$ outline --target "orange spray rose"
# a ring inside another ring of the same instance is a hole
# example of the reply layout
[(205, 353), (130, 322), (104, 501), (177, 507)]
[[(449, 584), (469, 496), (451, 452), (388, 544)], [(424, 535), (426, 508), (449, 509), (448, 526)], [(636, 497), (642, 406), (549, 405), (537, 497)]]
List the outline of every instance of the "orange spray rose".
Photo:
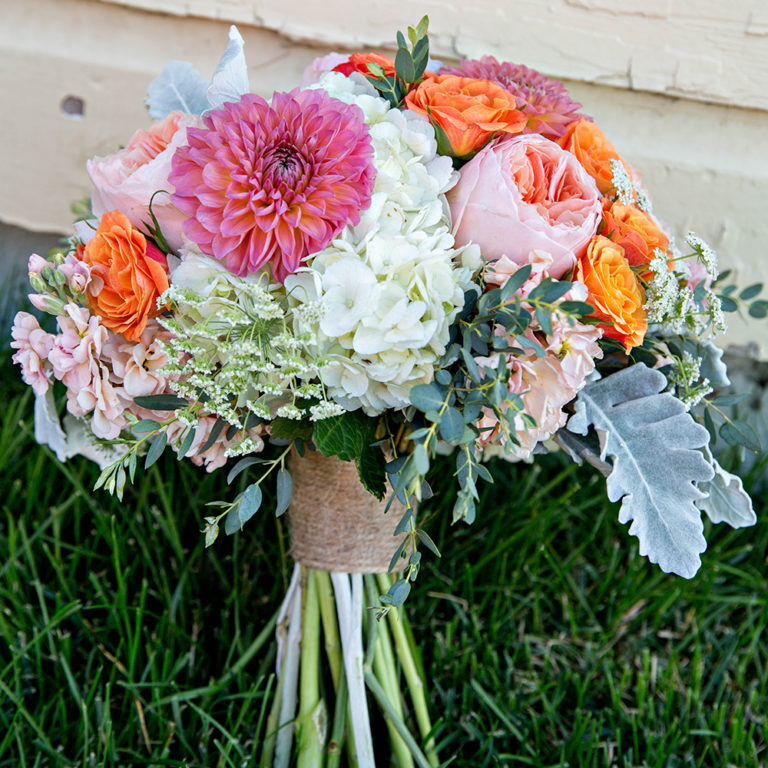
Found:
[(382, 55), (371, 53), (355, 53), (350, 56), (348, 60), (334, 67), (332, 71), (341, 73), (348, 77), (353, 72), (358, 72), (364, 75), (370, 75), (371, 73), (367, 66), (370, 63), (378, 64), (384, 70), (384, 74), (391, 77), (395, 75), (395, 65), (392, 59)]
[(599, 325), (603, 330), (603, 335), (616, 339), (623, 344), (627, 352), (642, 343), (647, 327), (646, 313), (643, 308), (645, 301), (645, 291), (629, 265), (623, 247), (599, 234), (592, 239), (585, 254), (577, 263), (574, 274), (575, 279), (585, 284), (589, 294), (586, 301), (597, 309), (592, 316), (602, 321)]
[(565, 135), (558, 139), (558, 143), (565, 149), (573, 153), (585, 169), (595, 180), (601, 194), (606, 194), (612, 190), (613, 186), (612, 172), (610, 165), (610, 160), (618, 160), (629, 170), (615, 148), (608, 140), (598, 126), (594, 123), (582, 118), (568, 126)]
[(119, 211), (110, 211), (102, 217), (95, 235), (87, 244), (82, 254), (82, 260), (91, 266), (91, 275), (98, 278), (103, 284), (99, 291), (89, 286), (88, 293), (92, 312), (101, 316), (103, 325), (132, 341), (138, 341), (146, 325), (148, 319), (157, 315), (156, 299), (169, 287), (166, 256), (153, 244), (148, 242), (142, 233), (132, 225), (127, 217)]
[(600, 233), (624, 248), (626, 258), (631, 266), (645, 266), (650, 262), (656, 249), (667, 251), (669, 247), (669, 240), (653, 219), (645, 212), (633, 205), (625, 205), (618, 203), (614, 203), (603, 213), (605, 224)]
[(517, 106), (515, 97), (493, 81), (448, 75), (430, 75), (424, 79), (420, 85), (406, 96), (405, 104), (411, 110), (425, 115), (445, 132), (454, 154), (458, 157), (464, 157), (482, 148), (495, 133), (518, 134), (526, 127), (527, 117)]

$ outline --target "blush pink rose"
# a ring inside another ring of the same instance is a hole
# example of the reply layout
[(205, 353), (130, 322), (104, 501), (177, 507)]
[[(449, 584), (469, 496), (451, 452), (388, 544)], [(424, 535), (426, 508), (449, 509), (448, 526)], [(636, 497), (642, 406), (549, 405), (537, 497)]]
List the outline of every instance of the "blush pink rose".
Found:
[[(175, 189), (168, 179), (173, 155), (178, 147), (186, 144), (186, 127), (201, 125), (199, 117), (175, 111), (151, 126), (149, 130), (140, 130), (135, 133), (126, 147), (116, 153), (103, 157), (95, 157), (87, 162), (87, 171), (94, 186), (92, 205), (95, 217), (100, 218), (109, 211), (118, 210), (127, 216), (132, 225), (144, 231), (144, 222), (151, 223), (149, 204), (155, 191), (162, 190), (172, 193)], [(171, 249), (177, 251), (182, 245), (182, 225), (186, 216), (172, 204), (170, 194), (157, 194), (152, 203), (152, 210)]]
[(563, 150), (555, 143), (537, 134), (527, 134), (495, 141), (483, 149), (461, 169), (459, 182), (447, 195), (454, 224), (453, 229), (457, 246), (472, 242), (477, 243), (488, 263), (504, 259), (522, 265), (529, 263), (535, 250), (551, 254), (552, 264), (548, 271), (551, 277), (558, 279), (571, 269), (596, 231), (601, 219), (602, 211), (600, 196), (595, 183), (571, 153)]

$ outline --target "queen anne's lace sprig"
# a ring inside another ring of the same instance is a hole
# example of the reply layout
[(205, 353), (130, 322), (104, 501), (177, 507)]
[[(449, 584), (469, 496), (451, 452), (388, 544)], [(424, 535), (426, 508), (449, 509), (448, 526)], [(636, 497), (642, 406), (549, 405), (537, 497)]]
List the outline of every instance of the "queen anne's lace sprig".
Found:
[[(226, 272), (210, 259), (190, 252), (175, 271), (172, 285), (160, 300), (171, 308), (171, 316), (159, 320), (173, 336), (165, 345), (171, 362), (165, 368), (173, 392), (191, 401), (205, 400), (205, 411), (214, 414), (235, 427), (244, 428), (248, 412), (260, 419), (282, 418), (301, 419), (309, 406), (315, 406), (311, 418), (324, 418), (341, 413), (343, 409), (328, 400), (319, 379), (319, 368), (326, 362), (309, 350), (315, 340), (311, 330), (296, 335), (293, 330), (293, 320), (282, 285), (269, 283), (264, 274), (241, 278)], [(311, 318), (323, 316), (323, 308), (316, 303), (304, 308), (304, 313)], [(228, 449), (230, 456), (248, 452), (244, 442)]]

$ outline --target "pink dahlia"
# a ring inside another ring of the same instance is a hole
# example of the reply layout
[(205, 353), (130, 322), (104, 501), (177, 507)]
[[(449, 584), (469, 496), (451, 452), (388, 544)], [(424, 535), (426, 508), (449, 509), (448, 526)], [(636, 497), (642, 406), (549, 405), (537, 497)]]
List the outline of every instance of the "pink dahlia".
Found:
[(296, 91), (274, 94), (271, 105), (257, 95), (247, 94), (237, 103), (228, 103), (204, 117), (205, 127), (187, 129), (188, 145), (176, 150), (169, 179), (176, 189), (172, 202), (188, 216), (184, 224), (185, 233), (206, 253), (226, 262), (227, 268), (238, 276), (250, 273), (269, 263), (276, 278), (281, 281), (296, 270), (304, 257), (323, 249), (346, 224), (358, 225), (361, 211), (369, 206), (375, 178), (372, 143), (360, 108), (342, 103), (321, 90)]
[(492, 56), (485, 56), (478, 60), (462, 60), (460, 67), (443, 67), (439, 74), (450, 74), (494, 81), (516, 97), (517, 105), (528, 117), (528, 123), (523, 133), (535, 132), (554, 140), (564, 135), (567, 125), (582, 117), (578, 112), (581, 105), (571, 99), (568, 93), (561, 83), (550, 79), (533, 69), (508, 62), (500, 63)]

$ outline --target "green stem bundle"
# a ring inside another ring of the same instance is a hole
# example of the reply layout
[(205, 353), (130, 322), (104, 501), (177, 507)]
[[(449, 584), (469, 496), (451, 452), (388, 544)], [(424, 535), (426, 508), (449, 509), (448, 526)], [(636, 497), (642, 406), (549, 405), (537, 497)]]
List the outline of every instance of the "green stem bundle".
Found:
[[(388, 620), (378, 621), (374, 614), (380, 591), (390, 587), (391, 577), (338, 574), (297, 566), (280, 625), (282, 655), (279, 680), (269, 721), (269, 737), (262, 753), (261, 767), (334, 768), (366, 768), (385, 767), (381, 757), (389, 752), (392, 768), (435, 768), (439, 766), (417, 653), (410, 632), (406, 631), (407, 617), (399, 610), (388, 612)], [(382, 714), (388, 737), (388, 749), (378, 739), (374, 750), (368, 710)], [(408, 726), (413, 717), (418, 736)]]

